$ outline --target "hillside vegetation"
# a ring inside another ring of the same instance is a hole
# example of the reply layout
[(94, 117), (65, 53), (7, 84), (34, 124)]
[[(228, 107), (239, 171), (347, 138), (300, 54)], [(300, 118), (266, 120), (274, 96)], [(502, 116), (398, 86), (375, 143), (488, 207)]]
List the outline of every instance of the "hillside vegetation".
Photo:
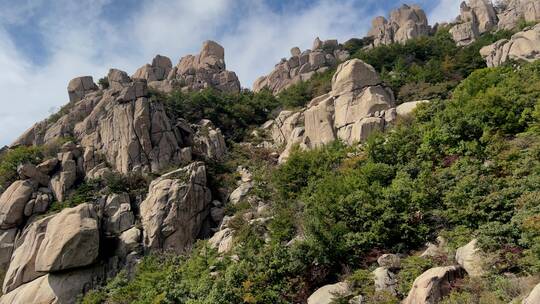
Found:
[[(250, 202), (242, 202), (228, 210), (229, 215), (234, 215), (235, 245), (231, 253), (222, 257), (204, 241), (199, 241), (192, 251), (182, 256), (151, 255), (143, 259), (133, 275), (123, 272), (101, 289), (90, 292), (81, 301), (87, 303), (301, 303), (318, 287), (339, 280), (347, 280), (353, 284), (355, 294), (362, 294), (368, 303), (396, 303), (406, 295), (416, 277), (429, 267), (454, 264), (453, 250), (475, 238), (488, 256), (489, 272), (485, 280), (465, 279), (458, 284), (444, 303), (507, 303), (522, 295), (529, 288), (512, 277), (538, 275), (540, 269), (540, 62), (487, 69), (478, 54), (479, 47), (510, 34), (503, 32), (486, 36), (467, 48), (456, 48), (446, 31), (439, 31), (437, 35), (413, 40), (405, 44), (380, 47), (368, 51), (359, 50), (353, 55), (373, 65), (395, 92), (399, 102), (426, 98), (434, 100), (418, 108), (414, 117), (403, 119), (390, 131), (373, 135), (365, 145), (350, 148), (338, 142), (310, 151), (296, 150), (285, 164), (278, 167), (266, 156), (272, 151), (235, 144), (225, 161), (211, 169), (218, 173), (215, 183), (230, 182), (238, 163), (248, 167), (254, 174), (256, 197), (271, 205), (271, 220), (267, 223), (257, 222), (249, 224), (243, 217), (250, 207)], [(306, 82), (295, 85), (275, 98), (266, 92), (228, 96), (209, 91), (189, 95), (173, 94), (168, 100), (169, 106), (180, 116), (192, 121), (209, 117), (233, 142), (245, 139), (249, 128), (264, 123), (277, 108), (304, 106), (307, 101), (329, 89), (332, 71)], [(398, 295), (375, 291), (368, 283), (377, 257), (386, 251), (407, 255), (398, 274)], [(434, 240), (437, 236), (445, 236), (451, 251), (439, 258), (419, 258), (416, 254), (426, 242)]]

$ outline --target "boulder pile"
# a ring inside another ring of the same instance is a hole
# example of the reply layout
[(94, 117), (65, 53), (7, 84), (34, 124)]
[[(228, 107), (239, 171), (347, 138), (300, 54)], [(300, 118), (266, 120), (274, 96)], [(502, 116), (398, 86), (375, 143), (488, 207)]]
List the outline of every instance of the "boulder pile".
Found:
[(306, 50), (302, 52), (298, 47), (291, 48), (291, 57), (288, 59), (283, 58), (269, 75), (258, 78), (253, 85), (253, 91), (258, 92), (267, 87), (273, 94), (277, 94), (288, 87), (301, 81), (305, 81), (309, 79), (316, 73), (322, 73), (335, 66), (340, 62), (349, 58), (349, 53), (339, 44), (337, 40), (328, 40), (322, 41), (318, 38), (316, 38), (311, 49)]
[(416, 5), (409, 5), (403, 4), (402, 6), (392, 11), (388, 20), (384, 17), (380, 16), (373, 19), (371, 28), (369, 31), (367, 36), (373, 38), (373, 46), (386, 45), (393, 43), (404, 43), (408, 40), (417, 37), (430, 35), (431, 30), (426, 15), (422, 8)]
[(480, 51), (481, 56), (486, 60), (488, 67), (495, 67), (501, 65), (506, 62), (512, 60), (517, 61), (521, 60), (531, 62), (540, 59), (540, 23), (515, 34), (509, 39), (502, 39), (490, 45), (483, 47)]

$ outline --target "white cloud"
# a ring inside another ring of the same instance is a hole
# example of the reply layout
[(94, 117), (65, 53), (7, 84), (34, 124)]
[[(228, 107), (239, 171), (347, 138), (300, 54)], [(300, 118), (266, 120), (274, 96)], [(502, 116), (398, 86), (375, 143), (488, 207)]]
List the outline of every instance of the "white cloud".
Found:
[[(365, 10), (354, 6), (353, 0), (320, 0), (304, 9), (291, 5), (277, 13), (268, 8), (263, 0), (146, 0), (127, 18), (110, 21), (102, 16), (113, 0), (57, 0), (53, 1), (33, 0), (20, 0), (15, 6), (11, 0), (0, 0), (0, 71), (0, 122), (0, 146), (8, 144), (34, 123), (49, 116), (51, 107), (59, 107), (67, 102), (66, 85), (71, 78), (83, 75), (93, 75), (95, 80), (106, 74), (108, 68), (114, 67), (133, 73), (136, 68), (150, 61), (155, 54), (167, 55), (176, 63), (182, 56), (198, 51), (204, 40), (213, 39), (223, 44), (226, 50), (227, 67), (237, 73), (244, 87), (250, 87), (256, 77), (269, 73), (280, 58), (289, 56), (290, 47), (310, 48), (314, 38), (319, 36), (323, 39), (337, 38), (342, 42), (350, 38), (363, 36), (370, 25), (371, 16), (366, 12), (374, 1), (363, 1)], [(43, 43), (49, 56), (44, 64), (35, 65), (18, 50), (4, 28), (9, 24), (21, 25), (31, 19), (42, 35)], [(460, 5), (451, 0), (441, 0), (441, 4), (430, 14), (437, 19), (447, 18), (444, 13)]]
[(460, 12), (460, 5), (463, 0), (439, 0), (438, 5), (434, 9), (429, 12), (429, 19), (432, 24), (434, 24), (437, 22), (450, 22), (454, 20), (458, 16)]

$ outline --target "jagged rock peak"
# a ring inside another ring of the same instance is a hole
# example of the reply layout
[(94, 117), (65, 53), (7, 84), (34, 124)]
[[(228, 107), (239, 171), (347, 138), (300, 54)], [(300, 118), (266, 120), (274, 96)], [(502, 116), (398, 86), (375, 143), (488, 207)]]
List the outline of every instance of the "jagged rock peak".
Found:
[(411, 5), (403, 4), (402, 6), (392, 11), (388, 20), (384, 17), (380, 16), (373, 19), (371, 28), (367, 35), (373, 38), (373, 46), (392, 44), (390, 43), (403, 43), (410, 39), (428, 35), (431, 31), (426, 15), (422, 8), (416, 5)]
[(313, 43), (312, 49), (308, 49), (302, 52), (298, 47), (291, 48), (291, 57), (288, 59), (284, 58), (278, 63), (270, 74), (258, 78), (253, 85), (253, 91), (258, 92), (267, 87), (272, 93), (277, 95), (282, 91), (290, 86), (299, 82), (308, 80), (316, 73), (322, 73), (335, 66), (340, 62), (347, 60), (350, 56), (348, 52), (344, 50), (337, 40), (333, 39), (322, 41), (318, 36)]

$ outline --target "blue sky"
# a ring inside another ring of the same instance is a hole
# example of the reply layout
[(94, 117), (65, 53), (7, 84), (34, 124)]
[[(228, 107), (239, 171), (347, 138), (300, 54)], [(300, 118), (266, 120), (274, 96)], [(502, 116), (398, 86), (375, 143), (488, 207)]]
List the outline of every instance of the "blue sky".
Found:
[(198, 52), (203, 41), (209, 39), (216, 40), (225, 47), (227, 68), (237, 73), (244, 87), (250, 87), (257, 77), (268, 73), (281, 58), (289, 55), (289, 49), (296, 45), (303, 49), (309, 48), (314, 38), (319, 36), (323, 39), (336, 38), (342, 42), (352, 37), (363, 37), (369, 28), (372, 18), (378, 15), (387, 15), (390, 10), (404, 3), (417, 3), (425, 9), (431, 23), (453, 19), (458, 13), (460, 0), (421, 0), (408, 2), (387, 0), (143, 0), (0, 0), (0, 99), (0, 146), (8, 144), (34, 123), (45, 118), (68, 101), (66, 87), (71, 78), (83, 75), (92, 75), (96, 81), (112, 67), (124, 70), (131, 74), (139, 67), (148, 62), (157, 54), (169, 56), (175, 64), (182, 56)]

